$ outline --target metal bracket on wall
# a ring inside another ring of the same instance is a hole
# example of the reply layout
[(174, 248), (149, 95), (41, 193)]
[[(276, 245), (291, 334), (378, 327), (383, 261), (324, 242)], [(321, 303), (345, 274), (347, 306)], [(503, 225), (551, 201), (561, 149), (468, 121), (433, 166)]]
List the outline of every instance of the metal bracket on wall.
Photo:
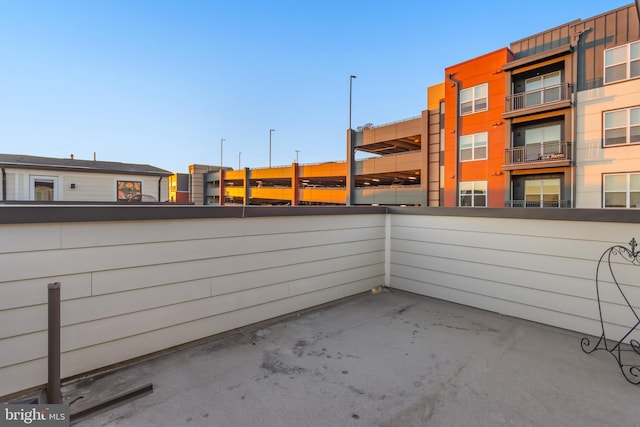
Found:
[[(604, 350), (614, 357), (623, 375), (627, 381), (635, 385), (640, 384), (640, 344), (634, 337), (634, 333), (640, 324), (640, 318), (625, 294), (613, 267), (617, 265), (623, 268), (625, 263), (640, 267), (639, 251), (635, 250), (638, 244), (633, 237), (629, 244), (631, 249), (618, 245), (608, 248), (600, 257), (596, 270), (596, 291), (600, 322), (602, 334), (593, 347), (589, 337), (583, 337), (581, 341), (581, 347), (584, 352), (589, 354), (597, 350)], [(607, 338), (606, 329), (612, 327), (612, 323), (606, 323), (605, 317), (610, 317), (603, 314), (605, 308), (616, 311), (616, 320), (626, 315), (633, 325), (622, 328), (629, 328), (618, 341)], [(603, 293), (607, 295), (606, 300), (601, 299)]]

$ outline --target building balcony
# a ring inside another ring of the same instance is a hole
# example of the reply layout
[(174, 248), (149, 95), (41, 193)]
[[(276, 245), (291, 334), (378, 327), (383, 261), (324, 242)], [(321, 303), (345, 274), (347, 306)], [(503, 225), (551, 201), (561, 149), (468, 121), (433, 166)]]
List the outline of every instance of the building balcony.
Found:
[(561, 167), (571, 165), (571, 142), (565, 141), (554, 141), (542, 143), (528, 144), (525, 146), (509, 148), (505, 150), (505, 163), (501, 169), (505, 170), (529, 169), (532, 168)]
[(506, 97), (505, 111), (502, 117), (510, 118), (522, 115), (536, 113), (561, 108), (569, 107), (571, 103), (571, 98), (572, 86), (568, 83), (551, 86), (536, 90), (513, 94)]
[[(0, 402), (43, 387), (47, 380), (47, 283), (61, 282), (61, 374), (64, 400), (73, 415), (84, 405), (143, 383), (152, 383), (156, 391), (80, 425), (106, 425), (122, 420), (129, 425), (306, 425), (471, 425), (480, 418), (491, 425), (507, 420), (524, 420), (537, 425), (635, 425), (638, 389), (628, 384), (614, 360), (600, 353), (589, 355), (581, 351), (582, 336), (595, 343), (605, 325), (611, 339), (627, 337), (628, 308), (609, 287), (601, 296), (611, 317), (601, 324), (594, 280), (598, 256), (615, 241), (627, 245), (618, 231), (638, 226), (640, 218), (631, 211), (596, 209), (537, 210), (388, 207), (227, 207), (216, 209), (198, 206), (5, 206), (0, 220), (3, 230), (0, 289)], [(629, 295), (639, 297), (640, 285), (633, 270), (625, 284)], [(544, 399), (544, 412), (531, 403), (531, 397)]]

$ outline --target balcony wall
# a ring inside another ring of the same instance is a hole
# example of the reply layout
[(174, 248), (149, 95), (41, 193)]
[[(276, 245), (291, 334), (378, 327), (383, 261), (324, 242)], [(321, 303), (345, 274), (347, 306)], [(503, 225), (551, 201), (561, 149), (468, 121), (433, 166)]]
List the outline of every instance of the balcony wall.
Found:
[(416, 170), (420, 170), (422, 165), (421, 162), (423, 155), (421, 151), (416, 151), (414, 152), (402, 153), (366, 159), (355, 162), (354, 174), (359, 175), (383, 173), (392, 173), (400, 171)]
[(249, 193), (251, 198), (264, 199), (271, 199), (275, 200), (288, 201), (293, 200), (293, 189), (289, 187), (251, 187)]
[(298, 190), (299, 194), (300, 202), (315, 203), (322, 203), (345, 204), (346, 196), (346, 189), (342, 188), (304, 188)]
[(363, 131), (363, 137), (362, 144), (358, 144), (358, 146), (390, 141), (401, 138), (409, 137), (421, 134), (422, 130), (421, 125), (421, 116), (397, 122), (377, 126)]
[[(594, 278), (598, 257), (612, 244), (626, 244), (638, 229), (638, 212), (626, 210), (602, 210), (429, 208), (329, 207), (316, 208), (156, 206), (58, 206), (38, 207), (2, 206), (0, 228), (0, 397), (43, 384), (46, 380), (46, 284), (55, 281), (62, 282), (62, 377), (69, 377), (331, 301), (384, 284), (391, 287), (593, 335), (600, 335)], [(621, 335), (631, 317), (610, 283), (600, 290), (604, 306), (612, 312), (608, 335)], [(640, 297), (636, 267), (616, 265), (628, 280), (624, 280), (624, 291), (637, 308)]]
[[(242, 208), (191, 207), (187, 210), (169, 207), (162, 209), (121, 209), (74, 207), (77, 211), (55, 207), (22, 208), (3, 206), (0, 222), (0, 396), (43, 384), (47, 377), (47, 284), (56, 281), (62, 282), (61, 333), (62, 377), (69, 377), (223, 332), (365, 291), (384, 283), (385, 216), (383, 208), (359, 208), (337, 211), (333, 208), (245, 208), (250, 212), (262, 212), (261, 217), (242, 218)], [(16, 223), (6, 225), (7, 217), (14, 217)]]
[(421, 199), (422, 190), (419, 185), (408, 185), (404, 186), (382, 186), (364, 187), (356, 188), (354, 192), (354, 204), (402, 205), (414, 205), (415, 201)]
[[(596, 298), (595, 275), (599, 257), (605, 249), (615, 244), (626, 246), (638, 230), (635, 212), (625, 211), (538, 209), (534, 210), (442, 208), (390, 208), (390, 285), (395, 288), (596, 336), (601, 334)], [(608, 312), (607, 335), (618, 340), (637, 322), (610, 280), (600, 288), (603, 309)], [(613, 267), (620, 279), (626, 294), (637, 310), (640, 305), (640, 282), (638, 278), (638, 266), (617, 262)]]

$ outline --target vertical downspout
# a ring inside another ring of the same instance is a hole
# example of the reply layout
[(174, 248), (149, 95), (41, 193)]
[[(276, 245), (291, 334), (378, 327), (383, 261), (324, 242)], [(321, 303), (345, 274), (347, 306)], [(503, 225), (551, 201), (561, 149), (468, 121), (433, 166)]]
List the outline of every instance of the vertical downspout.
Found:
[(6, 172), (5, 167), (3, 167), (1, 168), (2, 172), (2, 200), (3, 202), (6, 201), (6, 197), (7, 191), (6, 186), (7, 182), (6, 177)]
[(452, 73), (447, 75), (447, 79), (454, 84), (456, 89), (455, 112), (455, 125), (454, 129), (455, 135), (455, 152), (454, 156), (455, 164), (455, 195), (454, 193), (455, 201), (455, 206), (459, 206), (459, 172), (460, 168), (458, 159), (459, 141), (459, 105), (460, 85), (460, 81), (454, 78), (456, 73)]
[(158, 196), (157, 200), (160, 202), (162, 201), (161, 198), (161, 185), (163, 177), (160, 177), (158, 183)]
[[(573, 208), (577, 207), (575, 202), (576, 198), (575, 177), (577, 165), (577, 139), (576, 135), (577, 107), (577, 92), (575, 89), (578, 84), (578, 74), (576, 61), (577, 49), (572, 47), (573, 52), (571, 53), (573, 70), (572, 71), (574, 78), (572, 87), (570, 85), (572, 103), (571, 134), (572, 143), (571, 152), (572, 157), (570, 161), (570, 176), (571, 202), (569, 207)], [(580, 35), (579, 34), (578, 40), (579, 42)]]
[(585, 28), (585, 29), (575, 32), (571, 45), (572, 53), (571, 51), (572, 73), (573, 83), (570, 87), (571, 93), (571, 100), (572, 104), (571, 109), (572, 113), (571, 122), (571, 135), (572, 141), (570, 167), (570, 176), (571, 202), (569, 207), (574, 208), (576, 207), (576, 195), (577, 191), (575, 182), (575, 178), (577, 165), (577, 147), (576, 124), (578, 115), (577, 94), (579, 86), (579, 78), (580, 78), (578, 69), (577, 56), (579, 53), (578, 45), (583, 34), (592, 28)]

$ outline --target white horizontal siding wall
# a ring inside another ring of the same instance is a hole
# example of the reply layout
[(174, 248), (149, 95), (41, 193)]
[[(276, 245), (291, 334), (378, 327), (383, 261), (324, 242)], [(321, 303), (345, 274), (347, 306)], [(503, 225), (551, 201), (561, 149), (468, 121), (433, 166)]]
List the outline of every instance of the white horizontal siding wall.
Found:
[(385, 215), (323, 215), (310, 216), (70, 223), (0, 225), (0, 396), (46, 383), (47, 321), (47, 284), (56, 281), (62, 282), (61, 332), (62, 376), (68, 377), (212, 335), (368, 290), (384, 283)]
[[(596, 222), (444, 216), (391, 215), (390, 285), (395, 288), (597, 336), (601, 335), (596, 294), (595, 277), (598, 260), (607, 247), (618, 244), (626, 246), (633, 236), (640, 238), (640, 228), (635, 224)], [(608, 336), (620, 339), (636, 321), (625, 305), (609, 276), (604, 275), (605, 282), (600, 288)], [(613, 265), (627, 297), (637, 305), (640, 301), (640, 267), (623, 263)]]
[(620, 146), (603, 147), (603, 112), (634, 107), (640, 105), (640, 80), (634, 79), (614, 84), (606, 85), (600, 88), (582, 91), (577, 94), (576, 149), (576, 208), (601, 208), (603, 204), (603, 174), (616, 173), (640, 172), (640, 144), (631, 144)]
[[(7, 200), (12, 201), (30, 200), (30, 177), (34, 176), (56, 178), (58, 201), (91, 202), (117, 202), (117, 181), (140, 181), (143, 194), (152, 196), (159, 201), (163, 202), (168, 200), (168, 181), (167, 177), (127, 174), (83, 172), (51, 171), (34, 169), (30, 170), (6, 168), (6, 178)], [(73, 183), (75, 188), (70, 188)]]

